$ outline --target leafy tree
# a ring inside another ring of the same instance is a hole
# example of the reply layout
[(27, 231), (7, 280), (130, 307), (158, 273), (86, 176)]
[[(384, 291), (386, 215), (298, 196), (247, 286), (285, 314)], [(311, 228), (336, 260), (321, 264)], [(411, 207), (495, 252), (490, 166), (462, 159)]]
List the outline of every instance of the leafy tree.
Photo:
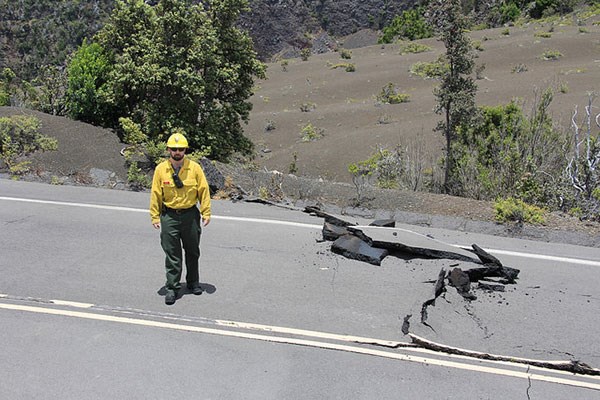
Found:
[(566, 166), (565, 152), (568, 147), (566, 137), (554, 127), (548, 112), (548, 108), (552, 100), (552, 90), (546, 90), (541, 96), (535, 109), (530, 117), (525, 116), (519, 103), (515, 101), (495, 107), (484, 106), (470, 124), (458, 127), (456, 140), (452, 144), (456, 167), (452, 172), (456, 194), (468, 197), (487, 200), (510, 197), (532, 204), (557, 209), (563, 195), (561, 176)]
[(421, 6), (413, 9), (405, 11), (400, 15), (395, 17), (388, 26), (384, 27), (382, 31), (383, 33), (382, 37), (379, 39), (379, 43), (392, 43), (395, 38), (400, 38), (410, 40), (414, 40), (432, 37), (432, 29), (424, 17), (424, 10)]
[(68, 66), (67, 73), (68, 77), (66, 99), (68, 113), (72, 118), (99, 125), (111, 125), (116, 117), (112, 115), (113, 110), (110, 106), (108, 101), (104, 95), (112, 66), (111, 61), (101, 46), (97, 43), (90, 43), (84, 41), (72, 58)]
[(430, 0), (427, 17), (436, 34), (440, 37), (446, 48), (445, 56), (448, 68), (441, 77), (440, 85), (433, 91), (437, 100), (436, 113), (444, 115), (444, 120), (439, 122), (435, 130), (443, 132), (446, 142), (444, 189), (445, 193), (454, 193), (456, 183), (451, 180), (454, 170), (457, 166), (452, 151), (452, 143), (456, 136), (456, 128), (462, 125), (466, 125), (475, 113), (475, 96), (477, 88), (471, 75), (474, 67), (474, 52), (470, 40), (465, 32), (468, 23), (466, 18), (461, 13), (461, 7), (460, 0)]
[(248, 0), (211, 0), (201, 3), (189, 0), (162, 0), (154, 7), (141, 0), (118, 0), (108, 22), (95, 38), (98, 60), (109, 65), (107, 70), (90, 68), (99, 72), (83, 80), (93, 83), (93, 90), (84, 90), (90, 96), (85, 103), (96, 106), (97, 122), (119, 129), (118, 117), (126, 117), (138, 124), (151, 141), (162, 141), (171, 132), (178, 130), (184, 131), (194, 149), (210, 149), (212, 157), (224, 159), (236, 151), (249, 152), (253, 145), (243, 134), (242, 121), (248, 121), (251, 103), (246, 100), (251, 96), (254, 76), (264, 77), (265, 66), (258, 61), (248, 34), (235, 26), (240, 13), (248, 8)]

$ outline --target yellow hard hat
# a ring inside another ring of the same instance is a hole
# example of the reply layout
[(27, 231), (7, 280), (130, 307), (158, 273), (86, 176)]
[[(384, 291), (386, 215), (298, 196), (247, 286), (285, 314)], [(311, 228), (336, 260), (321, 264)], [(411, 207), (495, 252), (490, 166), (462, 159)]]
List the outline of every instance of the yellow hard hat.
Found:
[(168, 138), (167, 145), (168, 148), (188, 148), (188, 143), (187, 139), (183, 135), (179, 133), (174, 133), (176, 134), (173, 134)]

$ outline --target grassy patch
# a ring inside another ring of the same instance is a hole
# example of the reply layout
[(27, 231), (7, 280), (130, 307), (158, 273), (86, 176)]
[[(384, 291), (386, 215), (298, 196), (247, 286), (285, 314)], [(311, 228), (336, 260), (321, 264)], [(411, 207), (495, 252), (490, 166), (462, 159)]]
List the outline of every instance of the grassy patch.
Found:
[(555, 61), (559, 59), (563, 56), (560, 52), (560, 51), (553, 49), (549, 50), (547, 50), (539, 57), (542, 59), (548, 61)]
[(433, 62), (418, 62), (414, 64), (410, 67), (410, 73), (421, 77), (427, 79), (432, 79), (441, 77), (445, 73), (449, 67), (445, 62), (440, 60)]
[(400, 55), (411, 54), (415, 54), (432, 51), (432, 47), (425, 45), (417, 43), (412, 42), (407, 44), (400, 47), (399, 53)]

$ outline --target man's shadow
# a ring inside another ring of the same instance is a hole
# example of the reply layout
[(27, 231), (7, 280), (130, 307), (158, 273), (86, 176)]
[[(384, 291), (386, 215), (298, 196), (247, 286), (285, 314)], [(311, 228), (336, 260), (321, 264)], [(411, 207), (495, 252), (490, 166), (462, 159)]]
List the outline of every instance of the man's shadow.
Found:
[[(180, 299), (182, 296), (193, 294), (191, 290), (187, 288), (186, 282), (181, 283), (181, 288), (176, 295), (176, 299)], [(216, 288), (214, 285), (207, 283), (200, 283), (200, 287), (202, 288), (203, 292), (202, 294), (206, 293), (207, 294), (212, 294), (216, 292)], [(162, 286), (156, 293), (161, 296), (165, 296), (167, 292), (166, 286)]]

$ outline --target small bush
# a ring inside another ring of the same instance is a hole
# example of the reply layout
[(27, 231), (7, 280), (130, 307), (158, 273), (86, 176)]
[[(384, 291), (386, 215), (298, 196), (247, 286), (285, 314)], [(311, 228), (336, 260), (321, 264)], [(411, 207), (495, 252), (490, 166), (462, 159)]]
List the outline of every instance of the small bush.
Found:
[(337, 64), (331, 65), (331, 67), (329, 68), (333, 69), (344, 68), (346, 72), (355, 72), (356, 70), (355, 64), (351, 63), (339, 63)]
[(511, 73), (519, 73), (526, 72), (528, 69), (526, 65), (522, 63), (520, 63), (512, 67)]
[(501, 34), (504, 36), (509, 36), (510, 34), (510, 32), (508, 28), (505, 28), (505, 29), (501, 31)]
[(276, 129), (276, 126), (274, 121), (272, 120), (267, 120), (264, 128), (265, 132), (269, 132)]
[(347, 49), (342, 49), (340, 53), (340, 55), (342, 59), (351, 59), (352, 57), (352, 51)]
[(546, 50), (541, 56), (542, 59), (548, 61), (553, 61), (557, 60), (564, 55), (557, 50)]
[(21, 174), (25, 173), (29, 170), (30, 162), (26, 161), (17, 162), (18, 158), (32, 153), (38, 150), (45, 151), (55, 151), (58, 147), (58, 143), (56, 139), (40, 134), (39, 129), (41, 124), (38, 118), (20, 115), (0, 118), (0, 156), (13, 174)]
[(398, 104), (408, 102), (410, 101), (410, 95), (403, 93), (398, 93), (397, 89), (393, 83), (389, 83), (383, 87), (381, 91), (377, 96), (377, 101), (386, 104)]
[(517, 222), (522, 222), (536, 224), (544, 224), (545, 220), (544, 216), (547, 211), (537, 206), (529, 205), (521, 200), (510, 197), (506, 199), (499, 199), (494, 202), (495, 216), (496, 220), (502, 222), (508, 222), (512, 221)]
[(550, 38), (552, 37), (552, 33), (550, 32), (535, 32), (534, 35), (535, 37), (546, 38)]
[(311, 49), (307, 48), (305, 48), (300, 51), (300, 57), (302, 61), (307, 61), (309, 58), (311, 54)]
[(482, 44), (482, 41), (477, 40), (472, 42), (472, 45), (475, 50), (482, 52), (485, 50)]
[(318, 128), (314, 126), (310, 122), (302, 128), (301, 133), (301, 138), (303, 142), (306, 142), (315, 141), (323, 137), (323, 132), (324, 132), (322, 128)]
[(417, 43), (412, 42), (405, 45), (400, 48), (399, 53), (401, 55), (410, 54), (414, 54), (432, 51), (432, 48), (429, 46)]
[(427, 79), (432, 79), (442, 77), (449, 67), (448, 64), (439, 59), (438, 61), (432, 62), (418, 62), (414, 64), (410, 67), (410, 73), (421, 77)]
[(316, 109), (316, 104), (312, 102), (305, 102), (307, 103), (302, 103), (300, 106), (300, 111), (303, 112), (310, 112)]

